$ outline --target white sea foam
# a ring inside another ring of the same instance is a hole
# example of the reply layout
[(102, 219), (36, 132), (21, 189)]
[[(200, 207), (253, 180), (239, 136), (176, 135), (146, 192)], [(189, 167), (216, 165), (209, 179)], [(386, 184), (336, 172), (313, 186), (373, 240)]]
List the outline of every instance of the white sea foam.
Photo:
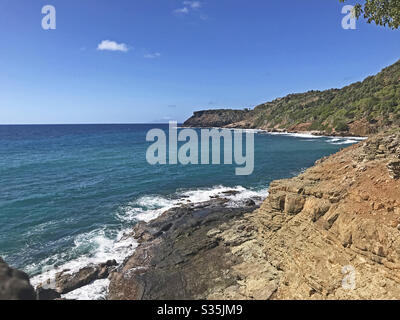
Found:
[(272, 135), (280, 135), (293, 137), (300, 138), (315, 139), (322, 138), (325, 136), (315, 135), (314, 135), (310, 133), (298, 133), (280, 132), (266, 132), (267, 134)]
[(347, 139), (343, 140), (335, 141), (330, 141), (331, 143), (336, 145), (349, 144), (354, 144), (360, 142), (359, 140), (351, 139)]
[(287, 133), (287, 136), (295, 137), (300, 138), (314, 139), (323, 138), (323, 136), (318, 135), (314, 135), (310, 133)]
[[(39, 264), (35, 264), (28, 266), (27, 270), (33, 270), (42, 269), (42, 273), (32, 278), (31, 282), (34, 287), (49, 280), (54, 281), (56, 273), (66, 270), (66, 273), (73, 273), (88, 265), (101, 263), (115, 259), (118, 263), (122, 263), (127, 256), (131, 255), (137, 246), (137, 242), (131, 237), (125, 236), (128, 230), (122, 231), (113, 239), (106, 235), (104, 229), (99, 229), (85, 234), (79, 235), (74, 242), (74, 247), (71, 252), (89, 251), (88, 248), (93, 252), (91, 255), (83, 255), (77, 258), (67, 262), (59, 266), (55, 266), (56, 262), (68, 260), (68, 253), (58, 254), (50, 257), (44, 260)], [(108, 284), (104, 281), (97, 281), (91, 285), (74, 291), (68, 294), (68, 299), (72, 299), (72, 297), (78, 297), (82, 295), (82, 299), (96, 300), (104, 298)]]
[[(38, 264), (33, 264), (27, 267), (26, 271), (33, 273), (41, 269), (41, 273), (31, 279), (32, 286), (36, 286), (49, 280), (54, 281), (56, 273), (63, 271), (71, 274), (77, 272), (82, 268), (89, 265), (102, 263), (114, 259), (120, 264), (127, 257), (133, 253), (138, 244), (132, 237), (126, 236), (130, 230), (128, 229), (121, 231), (115, 236), (107, 234), (105, 229), (99, 229), (77, 236), (74, 242), (74, 247), (68, 252), (54, 255), (44, 260)], [(238, 207), (244, 204), (247, 199), (251, 198), (257, 203), (259, 203), (268, 196), (267, 189), (257, 190), (248, 189), (241, 186), (231, 187), (218, 186), (211, 188), (198, 189), (181, 191), (170, 197), (166, 197), (158, 195), (142, 197), (121, 208), (116, 216), (123, 222), (130, 222), (141, 221), (148, 222), (155, 219), (167, 210), (181, 205), (185, 203), (199, 203), (208, 201), (218, 196), (229, 199), (228, 206), (233, 207)], [(98, 280), (84, 287), (80, 288), (62, 296), (63, 298), (77, 300), (100, 300), (106, 298), (109, 282), (106, 278), (102, 280)], [(91, 255), (85, 254), (75, 259), (70, 260), (70, 255), (79, 255), (79, 252), (88, 252), (91, 251)], [(69, 261), (61, 265), (58, 265), (60, 261)]]
[(367, 137), (328, 137), (330, 138), (327, 142), (331, 144), (337, 145), (348, 144), (353, 144), (358, 143), (367, 139)]
[[(231, 128), (227, 128), (215, 127), (212, 129), (227, 129), (233, 131), (240, 130), (244, 132), (248, 132), (258, 134), (279, 135), (307, 139), (311, 139), (332, 138), (327, 142), (331, 143), (335, 142), (339, 142), (335, 144), (351, 144), (368, 139), (368, 137), (356, 137), (350, 136), (336, 137), (312, 134), (311, 132), (301, 132), (297, 133), (283, 132), (271, 132), (266, 130), (260, 129), (249, 129)], [(179, 128), (184, 128), (183, 126)]]
[(110, 281), (111, 280), (105, 279), (94, 281), (94, 282), (86, 286), (80, 288), (64, 295), (61, 297), (69, 300), (104, 300), (108, 293), (108, 289)]
[(328, 141), (329, 143), (334, 142), (343, 142), (341, 143), (337, 143), (340, 144), (346, 144), (357, 143), (357, 142), (366, 140), (369, 137), (362, 137), (346, 136), (338, 137), (319, 135), (312, 134), (311, 132), (301, 132), (297, 133), (283, 132), (270, 132), (265, 130), (259, 129), (244, 129), (244, 131), (247, 131), (255, 133), (262, 133), (270, 135), (279, 135), (293, 137), (298, 138), (313, 139), (330, 138), (332, 139)]
[(240, 207), (244, 205), (247, 200), (252, 199), (258, 205), (260, 205), (264, 199), (268, 196), (268, 189), (256, 190), (258, 191), (242, 188), (245, 189), (239, 192), (239, 193), (228, 196), (224, 196), (230, 200), (228, 204), (228, 206), (233, 207)]
[(183, 204), (194, 203), (199, 203), (208, 201), (216, 197), (222, 197), (230, 200), (228, 206), (238, 207), (242, 205), (250, 198), (254, 198), (254, 200), (260, 202), (267, 197), (268, 193), (266, 188), (259, 190), (255, 190), (247, 189), (241, 186), (232, 187), (218, 186), (214, 186), (216, 187), (183, 191), (173, 197), (169, 198), (156, 195), (154, 196), (146, 196), (130, 203), (121, 209), (117, 216), (123, 221), (130, 221), (137, 220), (147, 222), (155, 219), (168, 210)]
[(167, 210), (172, 208), (177, 205), (174, 200), (170, 200), (166, 198), (159, 196), (146, 196), (139, 199), (128, 204), (128, 205), (121, 208), (120, 212), (117, 213), (118, 218), (122, 221), (127, 222), (131, 222), (137, 220), (141, 221), (148, 222), (155, 219)]
[(344, 136), (340, 137), (334, 136), (328, 136), (316, 135), (309, 133), (298, 133), (278, 132), (268, 132), (268, 134), (273, 135), (281, 135), (293, 137), (297, 138), (318, 139), (325, 138), (329, 138), (328, 142), (330, 143), (334, 142), (338, 142), (349, 141), (345, 143), (355, 143), (368, 139), (368, 137), (362, 137)]

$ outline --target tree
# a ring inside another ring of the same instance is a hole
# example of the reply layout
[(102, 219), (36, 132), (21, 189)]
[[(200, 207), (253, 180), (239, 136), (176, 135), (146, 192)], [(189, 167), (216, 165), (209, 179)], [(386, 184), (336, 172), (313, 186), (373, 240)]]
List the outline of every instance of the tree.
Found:
[(341, 121), (339, 121), (335, 127), (335, 131), (340, 132), (347, 132), (349, 131), (349, 127), (345, 122)]
[[(355, 14), (358, 19), (362, 16), (366, 19), (368, 23), (374, 22), (378, 25), (383, 26), (387, 26), (393, 29), (398, 29), (400, 26), (400, 0), (365, 0), (365, 4), (358, 3), (355, 7)], [(340, 0), (340, 2), (346, 2), (346, 0)]]

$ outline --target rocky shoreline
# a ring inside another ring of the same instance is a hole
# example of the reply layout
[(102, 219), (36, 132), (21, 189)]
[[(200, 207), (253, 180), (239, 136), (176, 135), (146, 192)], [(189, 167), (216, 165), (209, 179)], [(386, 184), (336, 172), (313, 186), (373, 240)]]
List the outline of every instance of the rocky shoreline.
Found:
[(135, 253), (110, 275), (109, 299), (344, 299), (400, 299), (400, 280), (398, 273), (400, 266), (400, 189), (400, 133), (385, 133), (373, 137), (327, 158), (317, 161), (316, 165), (297, 177), (271, 183), (269, 196), (259, 208), (224, 209), (218, 205), (204, 203), (204, 208), (180, 208), (167, 213), (149, 224), (139, 224), (133, 232), (140, 243)]
[(236, 123), (232, 124), (224, 125), (216, 125), (216, 123), (203, 122), (195, 123), (189, 122), (185, 122), (182, 126), (182, 128), (187, 128), (210, 129), (215, 128), (219, 129), (240, 130), (254, 130), (259, 132), (263, 132), (273, 134), (303, 134), (313, 136), (327, 137), (350, 138), (366, 138), (374, 134), (368, 131), (342, 132), (330, 132), (297, 128), (279, 128), (259, 127), (247, 124)]
[[(118, 278), (118, 274), (137, 257), (143, 253), (143, 245), (147, 248), (154, 245), (155, 255), (160, 257), (172, 264), (178, 258), (178, 254), (169, 252), (169, 244), (176, 241), (176, 236), (183, 232), (193, 232), (197, 229), (201, 230), (195, 246), (189, 241), (181, 241), (179, 245), (175, 244), (174, 247), (184, 252), (189, 257), (197, 251), (204, 250), (213, 246), (213, 242), (208, 242), (207, 237), (201, 239), (206, 229), (224, 221), (228, 223), (238, 217), (257, 208), (263, 199), (257, 196), (243, 201), (243, 206), (233, 208), (230, 197), (235, 196), (241, 191), (233, 190), (224, 191), (219, 195), (212, 196), (211, 200), (198, 203), (183, 203), (164, 212), (161, 216), (147, 223), (141, 221), (135, 226), (130, 234), (126, 234), (125, 238), (134, 237), (140, 244), (138, 251), (126, 259), (122, 265), (118, 265), (117, 261), (113, 260), (98, 264), (90, 264), (76, 271), (66, 269), (56, 273), (54, 277), (46, 280), (33, 288), (29, 281), (28, 275), (15, 269), (17, 275), (23, 275), (24, 286), (19, 293), (20, 285), (16, 287), (17, 295), (9, 286), (0, 289), (0, 299), (45, 300), (67, 300), (68, 295), (78, 289), (85, 289), (85, 286), (92, 284), (96, 281), (110, 279), (112, 284), (109, 296), (104, 298), (113, 299), (117, 296), (121, 299), (128, 299), (128, 295), (113, 292), (114, 280)], [(139, 269), (144, 270), (145, 264), (141, 265), (143, 261), (139, 260)], [(153, 284), (162, 280), (154, 276)], [(8, 267), (1, 259), (0, 264), (0, 271), (3, 263)], [(156, 247), (155, 243), (160, 244), (160, 248)], [(30, 294), (24, 294), (27, 289)], [(122, 284), (126, 287), (123, 279)], [(169, 292), (168, 287), (164, 289)], [(189, 269), (195, 267), (192, 265)]]
[[(13, 298), (31, 298), (44, 299), (58, 299), (64, 294), (100, 279), (108, 279), (110, 283), (108, 295), (109, 300), (190, 299), (400, 299), (400, 293), (400, 186), (400, 133), (395, 131), (379, 134), (328, 157), (317, 161), (315, 166), (296, 177), (272, 182), (269, 189), (269, 197), (259, 206), (260, 199), (249, 199), (240, 207), (229, 206), (229, 191), (206, 202), (182, 204), (167, 211), (153, 221), (137, 224), (128, 236), (136, 239), (139, 244), (133, 254), (120, 265), (113, 261), (86, 267), (76, 273), (62, 272), (37, 288), (36, 294), (29, 287), (29, 281), (26, 275), (12, 271), (4, 262), (0, 260), (0, 277), (9, 277), (4, 283), (14, 283), (29, 296), (14, 294)], [(4, 285), (0, 290), (0, 298), (4, 296)], [(343, 284), (350, 278), (350, 287)]]

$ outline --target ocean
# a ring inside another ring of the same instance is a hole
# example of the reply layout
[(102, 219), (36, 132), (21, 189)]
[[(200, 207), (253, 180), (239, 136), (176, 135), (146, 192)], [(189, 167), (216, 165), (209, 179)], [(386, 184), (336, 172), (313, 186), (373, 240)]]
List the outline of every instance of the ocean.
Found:
[[(256, 130), (255, 139), (255, 165), (253, 174), (249, 176), (235, 176), (236, 165), (149, 165), (146, 161), (146, 150), (152, 144), (146, 141), (146, 133), (154, 127), (168, 131), (168, 125), (127, 124), (123, 125), (42, 125), (0, 126), (0, 256), (12, 266), (23, 270), (31, 276), (33, 284), (37, 284), (64, 269), (76, 270), (90, 263), (100, 263), (112, 259), (121, 262), (135, 250), (136, 244), (132, 238), (124, 237), (136, 222), (152, 220), (166, 210), (186, 201), (201, 202), (229, 190), (235, 190), (239, 193), (230, 196), (231, 204), (239, 206), (249, 197), (259, 196), (264, 199), (267, 195), (269, 183), (273, 180), (292, 177), (313, 165), (316, 160), (336, 152), (341, 148), (361, 140), (352, 138), (315, 137), (305, 134), (271, 134)], [(101, 299), (106, 292), (107, 280), (99, 280), (94, 284), (68, 294), (68, 298), (85, 299)]]

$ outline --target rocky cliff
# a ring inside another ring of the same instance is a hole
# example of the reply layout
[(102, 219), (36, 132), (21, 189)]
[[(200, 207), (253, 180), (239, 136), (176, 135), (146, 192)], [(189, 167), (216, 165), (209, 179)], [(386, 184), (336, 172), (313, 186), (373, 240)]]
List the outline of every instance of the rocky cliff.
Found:
[(185, 122), (184, 126), (193, 127), (223, 127), (229, 125), (233, 123), (237, 123), (244, 120), (250, 116), (251, 112), (247, 110), (236, 110), (221, 109), (217, 110), (208, 110), (195, 112), (193, 116)]
[(258, 209), (246, 208), (234, 209), (208, 203), (198, 207), (185, 207), (174, 209), (147, 225), (142, 224), (136, 227), (134, 234), (141, 244), (132, 257), (111, 274), (110, 299), (357, 299), (400, 299), (400, 293), (400, 163), (400, 133), (387, 133), (375, 136), (364, 142), (346, 149), (328, 158), (318, 161), (316, 165), (295, 178), (272, 182), (269, 196)]

